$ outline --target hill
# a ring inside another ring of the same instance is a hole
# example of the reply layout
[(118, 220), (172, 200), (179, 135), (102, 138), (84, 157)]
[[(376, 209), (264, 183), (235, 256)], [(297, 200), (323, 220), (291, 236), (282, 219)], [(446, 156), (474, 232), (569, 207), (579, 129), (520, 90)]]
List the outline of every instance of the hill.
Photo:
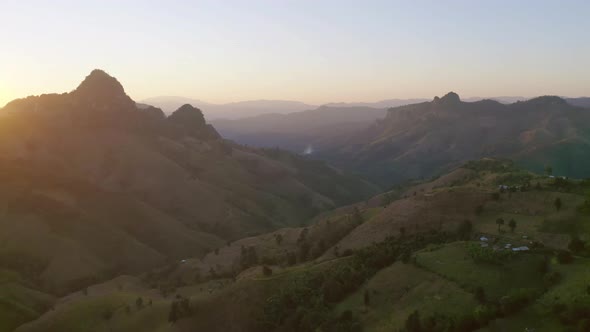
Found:
[(283, 114), (308, 110), (316, 108), (317, 106), (307, 104), (295, 101), (271, 100), (260, 100), (244, 101), (221, 104), (208, 103), (200, 100), (182, 97), (168, 96), (155, 97), (144, 99), (140, 103), (154, 106), (162, 109), (166, 114), (170, 114), (184, 104), (190, 104), (203, 110), (207, 120), (220, 119), (236, 119), (256, 116), (264, 114)]
[[(428, 331), (517, 331), (521, 330), (552, 331), (586, 326), (590, 303), (587, 292), (588, 242), (590, 231), (586, 193), (590, 188), (587, 181), (552, 178), (524, 171), (505, 160), (484, 159), (465, 164), (438, 179), (401, 187), (385, 195), (319, 215), (316, 223), (306, 228), (291, 228), (234, 242), (203, 258), (178, 263), (137, 278), (120, 277), (59, 299), (54, 309), (33, 322), (20, 326), (19, 332), (75, 330), (82, 326), (93, 331), (189, 331), (193, 330), (222, 331)], [(322, 242), (327, 245), (306, 257), (299, 256), (304, 248)], [(240, 262), (229, 275), (218, 266), (236, 260)], [(295, 261), (280, 255), (284, 252), (297, 252)], [(267, 252), (277, 254), (274, 260), (263, 257)], [(429, 215), (419, 204), (428, 204)], [(562, 205), (553, 204), (559, 197)]]
[(450, 93), (433, 101), (389, 109), (384, 120), (377, 122), (362, 132), (316, 153), (316, 157), (325, 159), (341, 167), (367, 175), (376, 182), (391, 185), (410, 179), (425, 178), (442, 173), (468, 160), (490, 156), (510, 158), (531, 170), (540, 171), (547, 165), (552, 166), (555, 174), (564, 176), (587, 177), (590, 166), (585, 161), (590, 153), (589, 137), (590, 113), (585, 109), (573, 106), (559, 97), (546, 96), (506, 105), (495, 101), (485, 100), (474, 102), (462, 102), (456, 93)]
[(318, 212), (374, 195), (377, 191), (375, 187), (358, 177), (345, 174), (323, 163), (278, 150), (263, 150), (245, 147), (223, 140), (214, 128), (206, 122), (201, 110), (185, 104), (167, 118), (159, 108), (138, 106), (126, 95), (121, 83), (103, 71), (95, 70), (71, 93), (33, 96), (13, 101), (0, 110), (0, 178), (3, 184), (0, 190), (0, 265), (23, 276), (22, 285), (45, 293), (60, 295), (124, 273), (138, 274), (187, 257), (199, 257), (229, 241), (286, 227), (303, 225)]

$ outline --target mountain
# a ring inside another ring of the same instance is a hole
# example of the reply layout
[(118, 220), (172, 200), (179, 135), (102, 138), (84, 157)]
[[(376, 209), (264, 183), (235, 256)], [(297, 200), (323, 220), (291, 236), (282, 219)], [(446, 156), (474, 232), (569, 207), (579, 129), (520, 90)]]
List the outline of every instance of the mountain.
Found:
[[(470, 102), (474, 102), (488, 99), (497, 101), (504, 104), (510, 104), (515, 103), (521, 101), (525, 101), (533, 98), (518, 96), (501, 96), (499, 97), (492, 97), (488, 98), (474, 97), (467, 98), (463, 101)], [(573, 98), (567, 97), (560, 97), (566, 100), (570, 104), (574, 106), (589, 108), (590, 106), (590, 98), (586, 97)]]
[(389, 99), (376, 102), (353, 102), (347, 103), (343, 102), (337, 103), (329, 103), (322, 106), (337, 108), (354, 107), (366, 107), (383, 109), (388, 108), (418, 103), (428, 101), (427, 99), (419, 98), (415, 98), (413, 99)]
[(199, 100), (182, 97), (164, 96), (162, 97), (155, 97), (142, 100), (140, 103), (154, 106), (160, 108), (168, 114), (184, 104), (190, 104), (203, 110), (205, 116), (208, 120), (219, 119), (235, 119), (273, 113), (281, 114), (309, 110), (318, 107), (295, 101), (269, 100), (261, 100), (245, 101), (221, 104), (215, 104), (204, 102)]
[[(539, 331), (584, 330), (590, 308), (588, 285), (590, 254), (588, 249), (589, 181), (553, 178), (518, 169), (511, 161), (485, 158), (466, 163), (434, 180), (408, 184), (367, 200), (325, 212), (307, 227), (293, 227), (238, 240), (209, 253), (202, 259), (188, 259), (141, 276), (120, 276), (57, 299), (45, 299), (36, 294), (24, 296), (28, 303), (54, 301), (53, 310), (47, 310), (38, 318), (17, 328), (16, 332), (101, 331), (249, 331), (329, 331)], [(551, 202), (564, 202), (559, 209)]]
[(547, 165), (553, 166), (554, 174), (578, 177), (590, 177), (590, 128), (590, 111), (574, 106), (559, 97), (545, 96), (507, 105), (491, 100), (472, 102), (463, 102), (456, 93), (451, 93), (428, 102), (392, 108), (383, 120), (378, 121), (363, 131), (340, 142), (332, 142), (332, 146), (316, 151), (315, 157), (325, 159), (341, 167), (366, 175), (376, 182), (390, 185), (414, 178), (430, 177), (471, 159), (492, 156), (511, 158), (532, 170), (540, 171)]
[(300, 153), (307, 151), (306, 154), (311, 154), (314, 149), (322, 149), (324, 145), (329, 144), (333, 141), (343, 140), (358, 131), (363, 129), (377, 120), (385, 116), (387, 110), (367, 107), (344, 107), (322, 106), (314, 110), (284, 114), (268, 114), (234, 120), (216, 120), (212, 121), (222, 136), (240, 143), (260, 147), (278, 147)]
[(324, 163), (279, 150), (265, 150), (245, 147), (223, 140), (197, 107), (183, 105), (167, 117), (160, 109), (148, 106), (138, 107), (115, 78), (100, 70), (95, 70), (71, 93), (33, 96), (13, 101), (0, 110), (0, 198), (0, 266), (11, 266), (35, 288), (54, 294), (61, 294), (119, 274), (138, 274), (185, 257), (197, 257), (232, 240), (285, 227), (305, 224), (313, 215), (329, 208), (368, 197), (376, 192), (376, 187), (357, 177), (348, 175)]
[(589, 108), (590, 108), (590, 97), (581, 97), (577, 98), (565, 98), (565, 99), (569, 104), (580, 107)]
[[(529, 98), (521, 96), (499, 96), (497, 97), (490, 97), (486, 98), (478, 97), (473, 97), (465, 98), (464, 101), (469, 102), (474, 102), (484, 100), (492, 100), (497, 101), (504, 104), (509, 104), (521, 101), (525, 101), (531, 98)], [(429, 100), (424, 100), (427, 101)]]

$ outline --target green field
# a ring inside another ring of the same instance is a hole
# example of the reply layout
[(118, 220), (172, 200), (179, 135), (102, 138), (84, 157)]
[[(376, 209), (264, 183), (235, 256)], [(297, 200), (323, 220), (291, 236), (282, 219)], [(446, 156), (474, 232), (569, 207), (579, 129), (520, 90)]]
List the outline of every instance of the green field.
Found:
[[(340, 312), (351, 310), (359, 315), (366, 331), (394, 331), (403, 327), (406, 319), (414, 310), (419, 310), (422, 316), (431, 316), (435, 314), (441, 314), (451, 316), (459, 316), (471, 311), (476, 304), (473, 295), (460, 288), (455, 284), (430, 272), (417, 267), (411, 264), (405, 264), (397, 262), (379, 272), (360, 289), (338, 304), (336, 310)], [(370, 302), (368, 306), (364, 304), (365, 289), (370, 293)]]
[(419, 252), (416, 256), (417, 264), (422, 267), (455, 282), (463, 288), (469, 290), (473, 290), (479, 286), (483, 288), (487, 297), (491, 299), (498, 299), (514, 289), (525, 288), (542, 289), (543, 285), (542, 275), (538, 270), (543, 258), (538, 255), (525, 253), (517, 255), (502, 265), (498, 265), (487, 263), (476, 263), (469, 255), (466, 248), (467, 242), (457, 242), (442, 247), (437, 250)]

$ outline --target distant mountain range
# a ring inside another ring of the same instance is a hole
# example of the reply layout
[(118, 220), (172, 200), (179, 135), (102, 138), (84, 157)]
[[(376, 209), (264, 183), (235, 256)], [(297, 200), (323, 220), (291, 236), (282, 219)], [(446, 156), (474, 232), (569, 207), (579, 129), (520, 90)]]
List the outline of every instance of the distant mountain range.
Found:
[[(207, 120), (234, 120), (253, 117), (268, 114), (286, 114), (314, 110), (321, 108), (337, 109), (354, 108), (364, 108), (385, 109), (429, 101), (429, 99), (422, 98), (406, 99), (389, 99), (376, 102), (340, 102), (328, 103), (321, 106), (313, 105), (297, 101), (273, 100), (260, 100), (244, 101), (221, 104), (210, 103), (201, 100), (177, 96), (162, 96), (158, 97), (148, 98), (138, 102), (138, 107), (143, 108), (149, 106), (153, 106), (162, 109), (165, 114), (170, 114), (184, 104), (189, 104), (202, 110)], [(466, 102), (473, 102), (486, 99), (490, 100), (494, 100), (504, 104), (509, 104), (521, 101), (525, 101), (530, 98), (519, 96), (501, 96), (488, 98), (476, 97), (470, 97), (465, 99)], [(590, 97), (570, 98), (566, 97), (562, 97), (571, 104), (575, 106), (586, 107), (590, 107)]]
[[(482, 100), (474, 102), (463, 102), (456, 93), (449, 93), (443, 97), (427, 102), (390, 109), (386, 117), (343, 141), (334, 141), (324, 149), (317, 151), (316, 157), (323, 158), (339, 166), (364, 174), (377, 183), (394, 184), (412, 178), (430, 177), (469, 160), (488, 156), (509, 158), (530, 169), (541, 172), (546, 165), (552, 166), (555, 174), (582, 178), (590, 176), (590, 110), (574, 105), (568, 100), (553, 96), (538, 97), (510, 104), (504, 104), (491, 100)], [(574, 101), (579, 105), (581, 100)]]
[(387, 113), (386, 109), (373, 108), (362, 106), (347, 107), (327, 106), (322, 106), (314, 110), (285, 114), (268, 114), (234, 120), (212, 120), (213, 124), (223, 137), (245, 144), (260, 147), (278, 147), (301, 153), (305, 152), (309, 155), (315, 149), (322, 149), (324, 145), (336, 140), (346, 140), (349, 136), (373, 123), (377, 120), (384, 118)]
[(589, 105), (590, 98), (541, 97), (529, 99), (521, 97), (501, 97), (496, 100), (473, 98), (463, 102), (456, 93), (450, 93), (443, 97), (425, 102), (385, 109), (342, 106), (336, 107), (324, 106), (315, 110), (283, 115), (266, 115), (230, 121), (215, 121), (215, 126), (223, 136), (245, 144), (270, 147), (276, 146), (300, 153), (313, 154), (315, 158), (324, 159), (340, 167), (363, 174), (376, 182), (389, 185), (412, 178), (431, 176), (470, 159), (488, 156), (509, 157), (534, 170), (540, 171), (546, 165), (552, 165), (559, 174), (580, 177), (590, 176), (590, 144), (590, 110), (583, 109)]
[(218, 104), (208, 103), (200, 100), (182, 97), (169, 96), (155, 97), (142, 100), (139, 104), (145, 104), (161, 108), (167, 115), (185, 104), (189, 104), (202, 110), (207, 120), (220, 119), (232, 119), (255, 116), (263, 114), (275, 113), (282, 114), (308, 110), (316, 108), (317, 106), (295, 101), (271, 100), (263, 100), (245, 101), (222, 104)]

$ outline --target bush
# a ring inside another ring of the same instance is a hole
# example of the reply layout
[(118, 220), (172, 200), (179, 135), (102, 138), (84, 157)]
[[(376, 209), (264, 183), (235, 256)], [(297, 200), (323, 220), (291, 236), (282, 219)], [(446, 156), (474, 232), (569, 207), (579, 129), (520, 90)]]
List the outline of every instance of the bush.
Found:
[(557, 259), (560, 264), (568, 264), (572, 262), (573, 261), (573, 257), (571, 253), (568, 251), (564, 250), (560, 250), (557, 254)]
[(470, 238), (472, 231), (473, 227), (471, 221), (467, 220), (464, 220), (458, 227), (456, 233), (457, 231), (457, 236), (461, 239), (466, 240)]
[(526, 288), (521, 288), (519, 289), (511, 290), (508, 294), (500, 299), (500, 304), (501, 310), (504, 315), (508, 315), (513, 314), (519, 311), (523, 308), (535, 298), (537, 294), (534, 289)]
[(544, 283), (546, 287), (550, 287), (556, 284), (561, 280), (561, 276), (559, 272), (555, 271), (552, 272), (547, 274), (546, 274), (543, 279)]
[(574, 253), (579, 253), (583, 251), (585, 247), (585, 242), (581, 240), (576, 236), (573, 236), (570, 241), (568, 245), (568, 249)]

